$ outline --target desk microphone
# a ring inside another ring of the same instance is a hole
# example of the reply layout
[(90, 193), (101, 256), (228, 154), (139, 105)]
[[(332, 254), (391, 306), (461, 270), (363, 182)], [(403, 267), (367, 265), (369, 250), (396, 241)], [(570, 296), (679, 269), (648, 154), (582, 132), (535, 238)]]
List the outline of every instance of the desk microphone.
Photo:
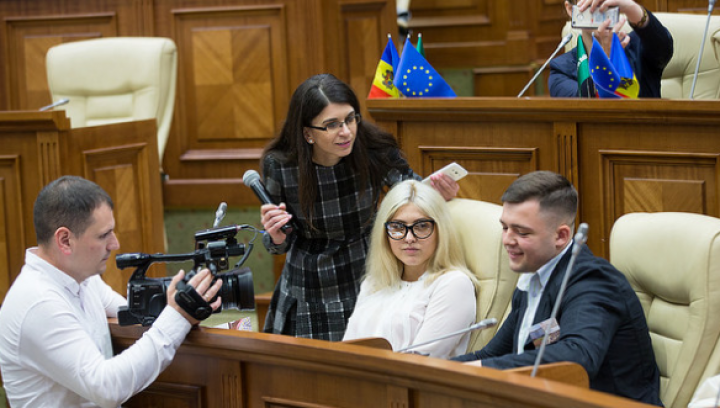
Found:
[[(558, 312), (570, 275), (576, 259), (588, 238), (587, 234), (589, 229), (588, 224), (583, 223), (579, 226), (578, 231), (574, 237), (574, 241), (570, 259), (567, 267), (554, 305), (550, 316), (549, 321), (554, 321)], [(531, 377), (535, 377), (547, 344), (549, 335), (548, 330), (549, 327), (543, 327), (544, 333), (540, 348), (536, 357), (531, 375)]]
[(215, 219), (212, 226), (214, 228), (218, 227), (223, 218), (225, 217), (227, 209), (227, 203), (225, 202), (221, 202), (215, 214)]
[(464, 329), (427, 341), (409, 346), (403, 349), (397, 350), (398, 353), (402, 353), (421, 346), (432, 343), (451, 337), (463, 334), (472, 331), (476, 330), (480, 330), (496, 326), (498, 322), (496, 318), (489, 318), (476, 323)]
[(693, 76), (693, 80), (689, 96), (690, 100), (694, 100), (694, 91), (699, 73), (699, 69), (707, 35), (708, 35), (709, 26), (712, 14), (716, 0), (709, 0), (708, 10), (708, 14), (701, 44), (698, 54), (698, 56), (695, 71)]
[(545, 62), (532, 78), (525, 86), (522, 90), (517, 96), (518, 98), (522, 96), (529, 87), (544, 70), (548, 64), (563, 47), (573, 39), (573, 35), (572, 31), (563, 38), (556, 49)]
[(38, 110), (41, 111), (46, 111), (54, 108), (58, 106), (64, 105), (70, 102), (68, 98), (65, 98), (43, 107)]
[[(247, 186), (251, 188), (262, 204), (271, 204), (276, 205), (272, 200), (266, 190), (262, 182), (258, 173), (254, 170), (247, 170), (243, 176), (243, 183)], [(292, 231), (292, 227), (289, 223), (284, 225), (280, 229), (283, 233), (287, 234)]]

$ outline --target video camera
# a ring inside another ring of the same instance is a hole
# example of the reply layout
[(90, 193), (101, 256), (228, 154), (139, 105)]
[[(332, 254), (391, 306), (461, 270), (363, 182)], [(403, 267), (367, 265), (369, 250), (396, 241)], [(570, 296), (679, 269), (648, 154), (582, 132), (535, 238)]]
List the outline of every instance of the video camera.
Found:
[[(127, 294), (128, 306), (121, 306), (118, 311), (118, 321), (121, 326), (134, 324), (151, 325), (156, 319), (167, 304), (166, 291), (173, 277), (157, 278), (149, 278), (145, 276), (150, 265), (155, 262), (175, 262), (193, 260), (195, 266), (186, 274), (185, 281), (187, 281), (203, 268), (208, 268), (215, 278), (222, 280), (222, 286), (217, 295), (222, 298), (222, 305), (215, 312), (219, 312), (223, 309), (253, 310), (255, 307), (252, 274), (249, 268), (240, 268), (252, 250), (254, 238), (248, 244), (248, 250), (235, 239), (237, 232), (243, 229), (255, 230), (257, 237), (257, 229), (248, 225), (233, 225), (229, 226), (202, 230), (195, 233), (195, 252), (183, 254), (161, 254), (129, 253), (116, 255), (117, 268), (137, 267), (129, 280)], [(244, 255), (231, 271), (223, 273), (219, 272), (229, 269), (228, 257)], [(217, 296), (209, 302), (216, 300)]]

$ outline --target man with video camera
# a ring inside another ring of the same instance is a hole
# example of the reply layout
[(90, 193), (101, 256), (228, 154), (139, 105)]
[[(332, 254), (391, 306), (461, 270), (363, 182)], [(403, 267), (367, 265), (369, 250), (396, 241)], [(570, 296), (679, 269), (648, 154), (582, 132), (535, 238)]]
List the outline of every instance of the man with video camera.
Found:
[[(200, 322), (175, 302), (176, 287), (185, 275), (182, 270), (173, 278), (167, 290), (167, 305), (149, 330), (133, 346), (114, 357), (106, 318), (116, 317), (118, 308), (128, 302), (100, 279), (112, 251), (120, 247), (114, 232), (113, 202), (107, 193), (95, 183), (79, 177), (63, 176), (44, 187), (35, 201), (34, 222), (38, 246), (27, 250), (25, 265), (9, 290), (0, 311), (0, 368), (10, 406), (15, 408), (45, 406), (68, 407), (91, 406), (116, 407), (152, 383), (170, 363), (191, 327)], [(205, 268), (187, 282), (207, 302), (217, 294), (222, 283), (219, 279), (212, 285), (213, 275)], [(222, 300), (218, 297), (210, 306), (214, 310), (220, 306)]]

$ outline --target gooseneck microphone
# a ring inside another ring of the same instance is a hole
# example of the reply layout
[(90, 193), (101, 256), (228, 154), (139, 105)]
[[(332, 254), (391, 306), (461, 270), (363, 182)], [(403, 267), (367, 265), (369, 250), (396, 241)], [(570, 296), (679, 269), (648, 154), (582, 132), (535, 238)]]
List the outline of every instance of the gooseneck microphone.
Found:
[(518, 98), (522, 96), (526, 91), (529, 87), (544, 70), (549, 63), (555, 56), (566, 44), (570, 42), (573, 37), (573, 33), (571, 32), (566, 35), (561, 41), (556, 49), (545, 62), (532, 78), (525, 86), (522, 90), (517, 96)]
[(69, 99), (68, 98), (64, 98), (46, 106), (40, 108), (39, 111), (46, 111), (56, 107), (59, 106), (69, 103)]
[(225, 202), (221, 202), (215, 214), (215, 219), (212, 226), (214, 228), (218, 227), (223, 218), (225, 217), (227, 209), (227, 203)]
[[(247, 186), (251, 188), (262, 204), (271, 204), (276, 205), (272, 200), (266, 190), (263, 184), (257, 171), (253, 170), (247, 170), (243, 176), (243, 183)], [(284, 225), (280, 229), (283, 233), (287, 234), (292, 231), (292, 227), (289, 223)]]
[(699, 72), (702, 55), (704, 49), (706, 37), (707, 37), (712, 13), (714, 8), (715, 2), (717, 0), (709, 0), (708, 10), (708, 14), (701, 44), (698, 54), (696, 66), (695, 71), (693, 76), (693, 80), (690, 92), (689, 99), (692, 100), (694, 99), (694, 92)]
[(493, 318), (488, 318), (490, 319), (485, 319), (472, 325), (467, 328), (459, 330), (455, 332), (433, 339), (420, 343), (411, 345), (405, 348), (396, 351), (399, 353), (405, 352), (418, 347), (429, 344), (451, 337), (463, 334), (472, 331), (476, 330), (480, 330), (494, 326), (498, 323), (497, 319)]
[[(578, 231), (574, 237), (574, 241), (570, 259), (567, 267), (554, 305), (550, 316), (549, 321), (555, 321), (570, 275), (576, 259), (580, 252), (583, 245), (587, 242), (588, 236), (588, 224), (583, 223), (578, 227)], [(544, 333), (540, 348), (536, 357), (531, 375), (531, 377), (535, 377), (546, 347), (549, 335), (548, 331), (548, 327), (543, 327)]]

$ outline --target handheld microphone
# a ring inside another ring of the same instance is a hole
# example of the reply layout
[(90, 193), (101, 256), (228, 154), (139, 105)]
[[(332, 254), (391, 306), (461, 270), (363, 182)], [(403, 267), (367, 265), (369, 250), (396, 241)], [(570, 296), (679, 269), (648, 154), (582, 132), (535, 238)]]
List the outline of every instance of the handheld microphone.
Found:
[(555, 56), (565, 45), (571, 41), (574, 33), (570, 32), (563, 38), (556, 49), (545, 62), (532, 78), (525, 86), (522, 90), (517, 96), (518, 98), (522, 96), (530, 86), (544, 70), (549, 63)]
[[(247, 186), (251, 188), (262, 204), (271, 204), (275, 205), (266, 190), (262, 182), (258, 173), (254, 170), (249, 170), (244, 173), (243, 178), (243, 183)], [(292, 226), (288, 224), (283, 225), (280, 229), (283, 233), (287, 234), (292, 232)]]
[(56, 107), (59, 106), (69, 103), (69, 98), (65, 98), (43, 107), (38, 110), (41, 111), (46, 111)]
[(399, 353), (405, 352), (418, 347), (429, 344), (451, 337), (463, 334), (472, 331), (477, 330), (481, 330), (486, 328), (493, 327), (498, 324), (497, 318), (489, 318), (476, 323), (468, 327), (446, 335), (420, 343), (411, 345), (405, 348), (396, 351)]
[[(578, 227), (578, 231), (574, 237), (574, 242), (569, 262), (567, 267), (554, 305), (549, 320), (551, 321), (556, 318), (570, 275), (576, 259), (581, 250), (583, 245), (587, 242), (588, 236), (587, 236), (589, 227), (587, 223), (583, 223)], [(536, 357), (531, 375), (531, 377), (535, 377), (547, 344), (548, 336), (547, 328), (543, 328), (544, 333), (540, 348)]]
[(225, 202), (221, 202), (215, 214), (215, 219), (212, 226), (214, 228), (218, 227), (223, 218), (225, 217), (227, 209), (227, 203)]
[(695, 71), (693, 76), (693, 80), (689, 96), (690, 101), (694, 99), (694, 92), (699, 72), (702, 55), (704, 49), (706, 37), (707, 37), (712, 13), (714, 8), (715, 2), (717, 0), (709, 0), (708, 10), (708, 14), (701, 44), (698, 54), (698, 56)]

